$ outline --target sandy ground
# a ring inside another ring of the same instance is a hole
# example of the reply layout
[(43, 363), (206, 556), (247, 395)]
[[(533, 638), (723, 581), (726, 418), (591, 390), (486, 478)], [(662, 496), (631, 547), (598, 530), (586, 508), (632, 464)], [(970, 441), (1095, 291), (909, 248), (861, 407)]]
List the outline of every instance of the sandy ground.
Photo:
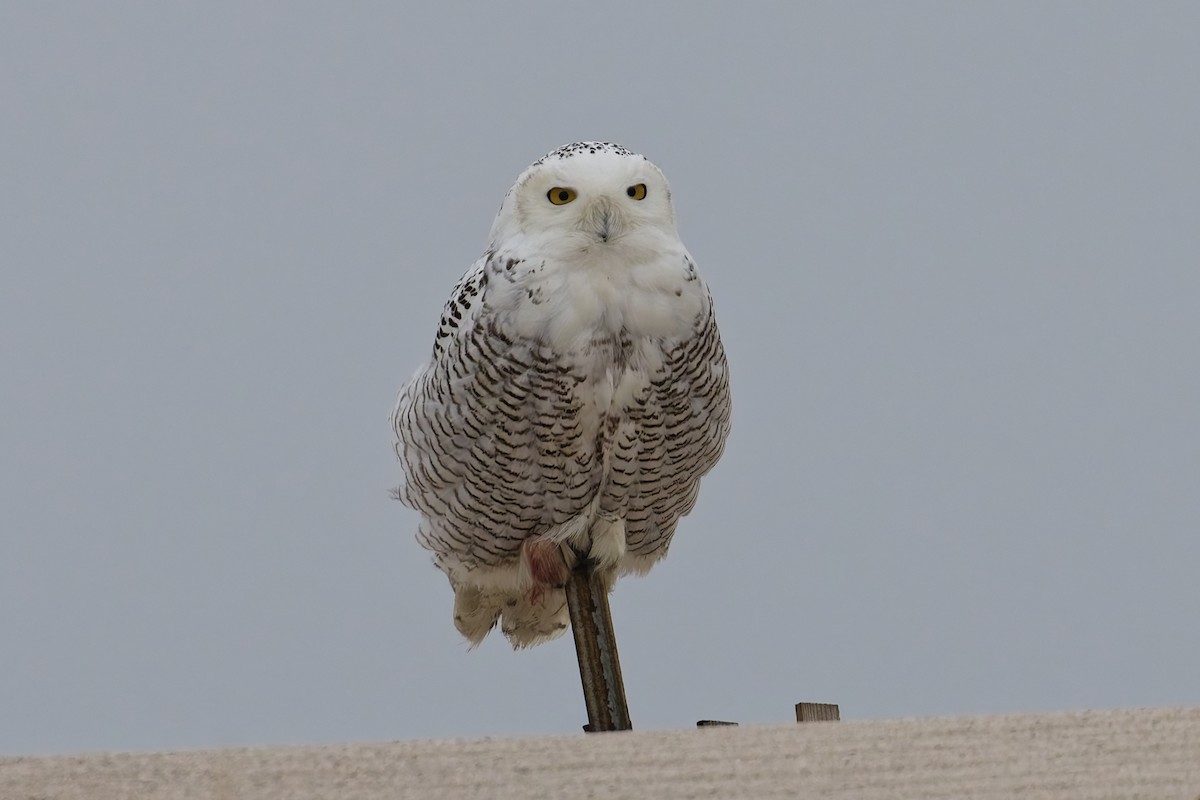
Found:
[(1200, 796), (1200, 710), (1194, 708), (889, 721), (808, 723), (777, 727), (747, 727), (530, 738), (404, 742), (350, 746), (272, 747), (187, 752), (0, 758), (0, 797), (4, 800), (234, 800), (373, 800), (413, 798), (606, 798), (855, 798), (1022, 798), (1163, 798), (1195, 800)]

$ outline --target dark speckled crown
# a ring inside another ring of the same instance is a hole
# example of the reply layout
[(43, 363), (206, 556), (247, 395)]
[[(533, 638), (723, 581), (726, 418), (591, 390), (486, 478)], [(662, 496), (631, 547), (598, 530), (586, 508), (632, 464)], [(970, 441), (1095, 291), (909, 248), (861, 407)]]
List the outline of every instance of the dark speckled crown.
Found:
[(552, 151), (534, 163), (533, 167), (550, 159), (563, 159), (582, 154), (611, 153), (617, 155), (636, 156), (637, 154), (620, 145), (606, 142), (577, 142), (564, 145)]

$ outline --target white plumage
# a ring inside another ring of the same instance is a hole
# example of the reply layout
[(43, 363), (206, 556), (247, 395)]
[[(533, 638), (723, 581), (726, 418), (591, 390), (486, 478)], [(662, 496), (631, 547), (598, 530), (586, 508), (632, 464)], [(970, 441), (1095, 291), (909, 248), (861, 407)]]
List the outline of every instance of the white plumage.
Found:
[(443, 312), (431, 358), (401, 391), (392, 420), (405, 479), (397, 498), (423, 515), (417, 537), (449, 579), (455, 593), (454, 625), (476, 645), (498, 621), (514, 646), (531, 645), (564, 632), (569, 622), (562, 586), (578, 558), (590, 559), (609, 583), (620, 573), (643, 573), (665, 555), (679, 518), (693, 509), (701, 478), (720, 458), (730, 423), (730, 399), (725, 358), (708, 290), (677, 233), (669, 188), (661, 171), (642, 156), (610, 143), (584, 142), (560, 147), (529, 167), (506, 194), (484, 254), (459, 281)]

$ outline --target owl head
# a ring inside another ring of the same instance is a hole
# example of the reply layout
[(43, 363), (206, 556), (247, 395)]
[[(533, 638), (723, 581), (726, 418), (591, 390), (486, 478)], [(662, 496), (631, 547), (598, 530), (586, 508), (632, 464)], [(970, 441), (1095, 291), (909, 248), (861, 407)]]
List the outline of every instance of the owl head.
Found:
[(591, 253), (599, 257), (657, 247), (663, 240), (678, 241), (678, 237), (669, 186), (661, 170), (645, 157), (618, 145), (600, 142), (578, 142), (555, 149), (526, 169), (506, 195), (490, 233), (493, 248), (517, 237), (525, 237), (542, 252), (570, 256)]

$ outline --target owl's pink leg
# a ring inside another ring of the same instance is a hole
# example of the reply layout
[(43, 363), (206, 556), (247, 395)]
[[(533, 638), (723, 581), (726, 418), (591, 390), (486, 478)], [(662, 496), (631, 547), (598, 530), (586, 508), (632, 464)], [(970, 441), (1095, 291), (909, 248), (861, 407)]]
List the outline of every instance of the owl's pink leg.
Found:
[(531, 604), (540, 602), (547, 588), (560, 588), (565, 585), (569, 576), (569, 570), (563, 556), (560, 545), (551, 540), (535, 536), (524, 540), (521, 546), (520, 555), (525, 572), (529, 575), (531, 584), (527, 594)]

